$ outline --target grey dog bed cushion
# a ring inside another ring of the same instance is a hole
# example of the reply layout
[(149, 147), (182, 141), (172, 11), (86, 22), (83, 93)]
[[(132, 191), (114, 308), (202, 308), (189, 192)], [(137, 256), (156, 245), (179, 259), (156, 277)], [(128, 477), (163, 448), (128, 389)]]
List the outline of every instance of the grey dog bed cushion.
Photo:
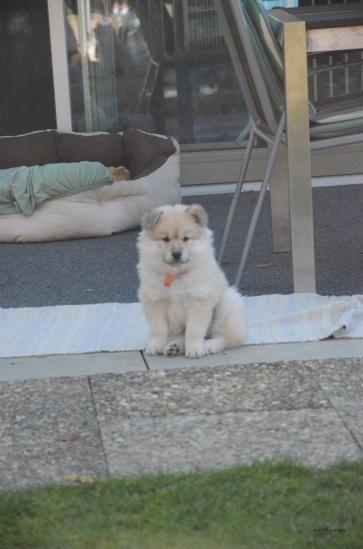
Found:
[(59, 161), (56, 142), (57, 130), (43, 130), (45, 131), (31, 133), (17, 136), (5, 137), (0, 137), (0, 169), (5, 169), (22, 166), (42, 165), (60, 162)]
[(97, 161), (109, 167), (125, 166), (125, 157), (123, 143), (123, 136), (117, 133), (101, 134), (91, 134), (87, 135), (74, 133), (59, 133), (57, 136), (57, 146), (59, 162), (75, 162), (88, 161), (93, 162)]
[(60, 162), (68, 162), (95, 161), (100, 162), (106, 166), (124, 166), (129, 169), (132, 179), (148, 175), (163, 165), (169, 156), (175, 153), (175, 148), (171, 140), (145, 133), (135, 129), (129, 129), (122, 134), (114, 133), (84, 134), (61, 132), (54, 130), (47, 130), (16, 136), (10, 136), (0, 137), (0, 169), (4, 169), (21, 166), (29, 166), (50, 164)]
[(124, 132), (123, 137), (123, 144), (127, 163), (126, 167), (130, 170), (131, 178), (133, 179), (143, 177), (148, 175), (159, 168), (164, 164), (168, 157), (176, 152), (175, 147), (171, 140), (145, 133), (139, 130), (131, 129)]

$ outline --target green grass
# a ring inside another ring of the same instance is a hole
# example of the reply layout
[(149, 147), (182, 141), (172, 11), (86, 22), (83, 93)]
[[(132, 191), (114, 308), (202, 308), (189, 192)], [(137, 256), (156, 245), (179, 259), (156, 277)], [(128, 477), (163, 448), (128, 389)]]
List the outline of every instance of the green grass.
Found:
[(316, 471), (286, 463), (276, 464), (260, 464), (209, 473), (181, 475), (163, 475), (98, 482), (74, 486), (51, 486), (29, 491), (0, 494), (0, 549), (30, 548), (145, 549), (226, 549), (243, 548), (250, 549), (349, 548), (363, 548), (363, 463), (343, 464), (324, 471)]

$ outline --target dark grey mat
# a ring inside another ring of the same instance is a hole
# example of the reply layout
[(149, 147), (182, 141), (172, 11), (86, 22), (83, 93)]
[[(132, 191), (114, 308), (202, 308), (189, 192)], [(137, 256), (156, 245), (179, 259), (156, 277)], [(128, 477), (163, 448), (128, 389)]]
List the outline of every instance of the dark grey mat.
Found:
[[(5, 307), (15, 307), (108, 302), (132, 302), (137, 300), (137, 287), (138, 283), (136, 269), (137, 257), (135, 245), (138, 229), (109, 237), (46, 243), (22, 244), (0, 244), (0, 306)], [(363, 186), (319, 188), (313, 190), (315, 227), (317, 284), (317, 292), (328, 295), (338, 295), (363, 293)], [(256, 295), (272, 293), (289, 293), (293, 292), (290, 253), (272, 254), (270, 209), (267, 197), (240, 289), (245, 295)], [(258, 193), (251, 192), (242, 195), (232, 240), (228, 249), (223, 267), (232, 282), (253, 207)], [(208, 210), (211, 228), (215, 233), (216, 244), (219, 244), (226, 216), (232, 195), (212, 195), (201, 197), (186, 197), (184, 203), (199, 202)]]

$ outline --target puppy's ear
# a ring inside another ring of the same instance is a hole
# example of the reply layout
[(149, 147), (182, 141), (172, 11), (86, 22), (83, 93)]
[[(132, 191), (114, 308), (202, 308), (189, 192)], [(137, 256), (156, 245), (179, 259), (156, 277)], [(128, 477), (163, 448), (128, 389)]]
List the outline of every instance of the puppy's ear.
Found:
[(150, 211), (143, 214), (141, 218), (141, 226), (143, 230), (151, 230), (158, 222), (159, 221), (162, 214), (162, 211), (155, 208)]
[(206, 227), (208, 224), (208, 215), (204, 208), (200, 205), (196, 204), (192, 204), (187, 210), (197, 223), (202, 227)]

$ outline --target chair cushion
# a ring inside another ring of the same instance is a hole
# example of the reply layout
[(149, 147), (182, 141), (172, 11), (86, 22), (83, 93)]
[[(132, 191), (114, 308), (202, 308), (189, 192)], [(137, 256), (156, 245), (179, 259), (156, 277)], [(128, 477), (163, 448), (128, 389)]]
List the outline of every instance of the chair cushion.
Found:
[(44, 165), (58, 162), (56, 142), (57, 131), (53, 130), (47, 130), (45, 131), (34, 132), (15, 136), (8, 136), (0, 137), (0, 169), (6, 169), (21, 166)]
[(359, 118), (363, 118), (363, 105), (362, 92), (359, 93), (341, 96), (337, 96), (313, 105), (311, 105), (310, 114), (312, 121), (321, 124), (325, 124), (333, 122), (340, 122), (358, 119)]
[(266, 88), (274, 106), (280, 112), (283, 108), (284, 103), (283, 82), (283, 67), (281, 47), (275, 37), (274, 32), (271, 26), (268, 14), (262, 5), (258, 0), (241, 0), (241, 8), (246, 19), (253, 48), (256, 54)]
[(82, 134), (63, 132), (59, 132), (57, 136), (57, 146), (59, 158), (59, 162), (82, 162), (80, 161), (100, 162), (106, 166), (110, 167), (125, 166), (125, 159), (122, 135), (117, 133)]
[(269, 17), (268, 13), (262, 4), (262, 3), (257, 0), (244, 0), (243, 3), (251, 19), (262, 42), (271, 64), (280, 78), (283, 79), (283, 70), (282, 49), (276, 38), (275, 31), (273, 24), (273, 20)]
[(310, 128), (311, 140), (331, 138), (351, 134), (363, 133), (363, 101), (360, 93), (346, 96), (335, 97), (314, 105), (310, 104), (310, 118), (312, 122)]
[(320, 139), (327, 139), (331, 138), (344, 136), (348, 135), (363, 134), (363, 117), (360, 118), (350, 119), (332, 122), (330, 123), (312, 123), (310, 127), (310, 136), (312, 141)]

